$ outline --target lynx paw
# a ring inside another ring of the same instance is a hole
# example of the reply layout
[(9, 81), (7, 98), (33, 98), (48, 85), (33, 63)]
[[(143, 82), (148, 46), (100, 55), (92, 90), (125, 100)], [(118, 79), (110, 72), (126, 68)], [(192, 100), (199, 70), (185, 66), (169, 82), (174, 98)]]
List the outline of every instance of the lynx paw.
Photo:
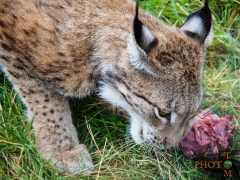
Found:
[(93, 165), (91, 157), (85, 145), (81, 144), (79, 144), (74, 148), (68, 151), (66, 151), (59, 153), (54, 153), (56, 154), (52, 157), (51, 158), (54, 163), (56, 163), (56, 168), (59, 172), (64, 173), (80, 173), (84, 171), (92, 170), (93, 169)]

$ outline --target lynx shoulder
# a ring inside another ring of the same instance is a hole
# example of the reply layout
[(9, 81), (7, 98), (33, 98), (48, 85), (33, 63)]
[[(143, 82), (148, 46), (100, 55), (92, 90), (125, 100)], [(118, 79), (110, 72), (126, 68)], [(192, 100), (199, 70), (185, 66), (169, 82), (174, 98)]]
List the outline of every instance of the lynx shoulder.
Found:
[(59, 172), (79, 172), (93, 168), (92, 159), (85, 146), (78, 141), (77, 133), (72, 123), (71, 114), (66, 97), (84, 97), (92, 93), (96, 93), (105, 100), (124, 109), (130, 115), (130, 132), (134, 141), (139, 144), (164, 148), (171, 148), (178, 147), (179, 143), (193, 123), (192, 117), (197, 113), (202, 101), (202, 69), (206, 47), (211, 42), (211, 13), (206, 0), (204, 7), (188, 16), (184, 24), (179, 28), (166, 25), (148, 13), (144, 12), (133, 2), (129, 0), (60, 0), (56, 1), (42, 0), (1, 0), (0, 5), (0, 65), (13, 85), (27, 109), (26, 113), (29, 120), (33, 120), (33, 128), (35, 133), (38, 150), (42, 157), (54, 161)]

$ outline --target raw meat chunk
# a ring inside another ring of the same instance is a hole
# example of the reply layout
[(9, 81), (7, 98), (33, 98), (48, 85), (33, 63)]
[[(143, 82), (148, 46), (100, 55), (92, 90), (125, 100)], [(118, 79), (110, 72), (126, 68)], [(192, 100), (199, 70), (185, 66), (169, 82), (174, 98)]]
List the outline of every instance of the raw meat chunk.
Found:
[(203, 111), (201, 111), (196, 115), (194, 119), (194, 123), (191, 129), (187, 134), (180, 144), (180, 148), (183, 152), (186, 155), (194, 157), (199, 156), (208, 156), (214, 158), (218, 158), (219, 154), (219, 150), (222, 148), (227, 148), (230, 141), (232, 140), (233, 136), (234, 128), (231, 120), (232, 120), (233, 116), (232, 115), (228, 115), (223, 117), (219, 117), (215, 114), (212, 114), (212, 110), (207, 109)]

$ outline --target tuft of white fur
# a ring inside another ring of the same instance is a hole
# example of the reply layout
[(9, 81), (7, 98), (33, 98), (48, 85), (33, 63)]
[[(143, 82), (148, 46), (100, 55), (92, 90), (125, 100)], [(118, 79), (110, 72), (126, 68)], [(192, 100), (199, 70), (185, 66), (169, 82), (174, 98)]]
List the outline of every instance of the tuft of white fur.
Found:
[(157, 107), (155, 107), (154, 110), (155, 115), (160, 119), (161, 119), (161, 116), (160, 115)]
[[(137, 45), (134, 39), (132, 34), (131, 33), (127, 44), (127, 50), (129, 55), (128, 59), (129, 61), (136, 69), (143, 70), (148, 73), (154, 76), (156, 76), (156, 73), (154, 73), (150, 66), (147, 65), (147, 61), (146, 63), (142, 58), (142, 57), (147, 56), (138, 50), (138, 49)], [(148, 41), (147, 38), (146, 41)], [(148, 36), (150, 36), (149, 34)]]
[(147, 46), (146, 47), (150, 45), (148, 44), (152, 44), (151, 43), (155, 38), (150, 31), (144, 24), (142, 27), (142, 31), (144, 32), (141, 32), (145, 35), (142, 37), (144, 37), (143, 41), (143, 45)]
[(131, 106), (128, 105), (126, 101), (122, 98), (119, 92), (120, 91), (118, 91), (112, 86), (108, 84), (102, 84), (99, 89), (99, 96), (105, 100), (113, 104), (122, 108), (128, 112), (130, 115), (132, 111), (132, 110)]
[(189, 31), (195, 33), (199, 34), (197, 35), (202, 35), (204, 33), (204, 29), (202, 19), (200, 17), (196, 16), (193, 17), (184, 23), (184, 25), (179, 29)]
[[(99, 96), (109, 102), (126, 110), (131, 117), (130, 122), (130, 132), (132, 137), (135, 142), (135, 143), (139, 144), (143, 143), (143, 141), (141, 135), (142, 125), (142, 121), (140, 117), (134, 113), (130, 105), (128, 105), (126, 101), (122, 98), (119, 92), (115, 88), (108, 84), (102, 84), (99, 89)], [(119, 89), (122, 93), (126, 93), (127, 90), (122, 86), (120, 84)]]
[(130, 128), (130, 132), (133, 139), (136, 144), (142, 144), (144, 142), (141, 134), (142, 128), (142, 122), (141, 118), (137, 115), (133, 113), (131, 115)]
[(173, 125), (176, 123), (177, 115), (175, 112), (171, 112), (171, 119), (170, 123)]

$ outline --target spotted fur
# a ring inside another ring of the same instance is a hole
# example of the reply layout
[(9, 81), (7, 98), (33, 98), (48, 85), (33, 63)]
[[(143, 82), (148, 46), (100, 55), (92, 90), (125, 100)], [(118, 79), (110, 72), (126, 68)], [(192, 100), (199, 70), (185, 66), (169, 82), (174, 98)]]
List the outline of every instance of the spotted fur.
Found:
[(72, 123), (71, 114), (66, 97), (84, 97), (92, 93), (98, 93), (100, 97), (124, 109), (130, 115), (131, 127), (130, 131), (133, 139), (136, 143), (165, 148), (177, 147), (179, 143), (192, 124), (192, 118), (199, 109), (202, 101), (202, 69), (204, 60), (205, 50), (211, 39), (211, 14), (206, 1), (203, 8), (189, 15), (185, 23), (179, 28), (166, 25), (148, 13), (141, 11), (131, 0), (60, 0), (56, 1), (44, 0), (0, 0), (0, 65), (6, 74), (26, 106), (28, 119), (33, 120), (33, 127), (39, 152), (44, 159), (52, 159), (60, 172), (79, 172), (93, 167), (91, 158), (85, 146), (79, 143), (76, 131)]

